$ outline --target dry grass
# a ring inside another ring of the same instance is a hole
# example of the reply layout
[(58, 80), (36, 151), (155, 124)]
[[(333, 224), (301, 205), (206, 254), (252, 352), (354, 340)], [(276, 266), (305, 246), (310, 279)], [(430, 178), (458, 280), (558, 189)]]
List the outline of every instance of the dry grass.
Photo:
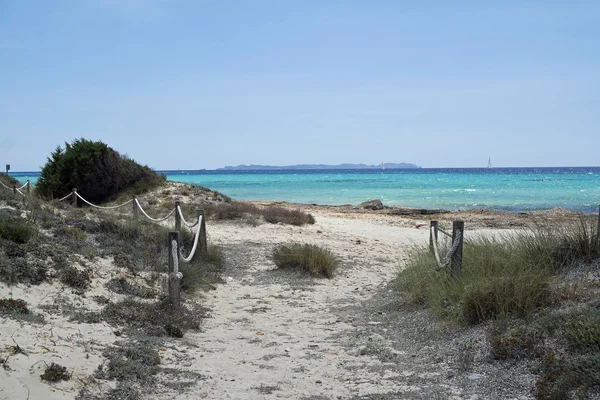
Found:
[(273, 252), (273, 259), (278, 268), (284, 269), (291, 268), (305, 270), (314, 276), (332, 278), (338, 266), (338, 262), (331, 251), (316, 245), (295, 243), (278, 246)]

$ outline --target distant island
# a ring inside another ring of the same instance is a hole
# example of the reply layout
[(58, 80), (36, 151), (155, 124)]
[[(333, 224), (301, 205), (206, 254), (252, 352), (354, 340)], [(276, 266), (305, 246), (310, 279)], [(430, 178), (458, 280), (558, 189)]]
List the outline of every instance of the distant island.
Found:
[(303, 164), (283, 166), (259, 165), (249, 165), (227, 166), (223, 168), (219, 168), (216, 170), (304, 170), (327, 169), (401, 169), (420, 168), (422, 167), (409, 163), (383, 163), (379, 165), (355, 164), (346, 163), (344, 164), (333, 165), (315, 164)]

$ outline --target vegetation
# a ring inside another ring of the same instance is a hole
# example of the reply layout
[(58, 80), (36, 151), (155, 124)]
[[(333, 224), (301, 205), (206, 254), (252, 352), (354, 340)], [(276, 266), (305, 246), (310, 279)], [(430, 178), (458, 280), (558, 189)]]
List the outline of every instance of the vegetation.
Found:
[[(408, 292), (410, 302), (427, 306), (436, 314), (457, 324), (489, 324), (487, 340), (492, 357), (498, 360), (535, 360), (539, 376), (534, 389), (538, 399), (586, 398), (591, 391), (600, 388), (600, 311), (592, 305), (597, 289), (586, 287), (578, 274), (597, 264), (600, 254), (597, 238), (596, 222), (583, 217), (579, 223), (553, 227), (539, 226), (530, 231), (509, 235), (495, 239), (480, 237), (465, 241), (463, 252), (463, 273), (458, 279), (452, 279), (450, 271), (438, 269), (428, 248), (423, 246), (413, 248), (407, 268), (400, 272), (397, 280), (399, 289)], [(567, 310), (557, 307), (562, 300), (568, 302)], [(579, 283), (571, 287), (568, 283), (569, 279)]]
[(283, 207), (273, 206), (259, 207), (249, 203), (237, 201), (230, 201), (215, 204), (209, 203), (203, 205), (207, 218), (222, 220), (247, 219), (252, 221), (252, 218), (262, 218), (266, 222), (276, 224), (278, 223), (299, 226), (315, 223), (315, 219), (311, 214), (298, 210), (291, 210)]
[(284, 269), (289, 268), (295, 268), (307, 271), (314, 276), (332, 278), (338, 266), (338, 262), (330, 250), (315, 245), (309, 244), (292, 243), (278, 246), (273, 252), (273, 259), (278, 268)]
[(65, 142), (65, 148), (58, 147), (49, 157), (42, 170), (35, 189), (39, 195), (48, 199), (61, 198), (73, 188), (77, 188), (79, 194), (87, 200), (97, 203), (113, 199), (122, 192), (141, 193), (164, 183), (165, 177), (146, 166), (142, 166), (126, 156), (122, 156), (116, 151), (100, 141), (96, 142), (84, 139), (78, 139), (70, 144)]
[(550, 289), (554, 276), (564, 270), (599, 257), (600, 253), (592, 224), (583, 220), (580, 224), (554, 228), (538, 227), (532, 231), (519, 233), (498, 238), (480, 237), (466, 240), (464, 245), (462, 274), (459, 280), (451, 278), (450, 271), (438, 269), (428, 247), (416, 246), (411, 251), (408, 265), (398, 276), (399, 286), (410, 294), (413, 302), (428, 305), (436, 314), (460, 323), (476, 324), (500, 316), (513, 316), (522, 317), (556, 300), (556, 293)]
[(67, 368), (56, 363), (52, 363), (48, 366), (47, 366), (43, 374), (40, 376), (42, 380), (45, 380), (51, 382), (56, 382), (64, 380), (70, 380), (71, 374), (67, 372)]
[(17, 243), (27, 243), (31, 238), (33, 234), (33, 230), (23, 219), (16, 217), (8, 217), (0, 213), (0, 239), (3, 239)]

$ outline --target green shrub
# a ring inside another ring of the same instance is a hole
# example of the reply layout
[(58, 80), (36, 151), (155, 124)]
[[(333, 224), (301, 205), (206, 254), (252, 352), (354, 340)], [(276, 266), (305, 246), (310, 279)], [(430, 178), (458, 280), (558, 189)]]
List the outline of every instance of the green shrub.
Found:
[(206, 311), (200, 307), (187, 307), (183, 305), (177, 308), (172, 307), (167, 300), (160, 302), (143, 302), (134, 300), (129, 298), (117, 303), (109, 303), (102, 312), (102, 316), (106, 321), (121, 326), (126, 326), (132, 329), (140, 329), (153, 336), (163, 336), (171, 332), (175, 332), (175, 326), (183, 332), (191, 329), (195, 330), (199, 329), (201, 321), (206, 316)]
[(21, 314), (29, 314), (30, 312), (25, 301), (21, 299), (0, 299), (0, 315), (12, 313)]
[(16, 243), (27, 243), (33, 235), (34, 231), (32, 227), (23, 220), (18, 218), (6, 218), (2, 217), (4, 218), (0, 218), (0, 238), (12, 241)]
[(17, 257), (6, 260), (0, 259), (0, 280), (9, 284), (22, 283), (27, 283), (36, 285), (40, 284), (46, 280), (47, 267), (43, 261), (39, 260), (27, 260), (24, 258)]
[(125, 343), (122, 347), (114, 347), (104, 352), (104, 356), (109, 360), (106, 373), (107, 379), (116, 379), (119, 381), (147, 381), (154, 375), (159, 372), (160, 356), (155, 348), (146, 343), (141, 342)]
[(307, 224), (314, 224), (315, 220), (313, 216), (302, 211), (298, 210), (291, 210), (281, 207), (271, 206), (262, 209), (261, 212), (267, 222), (272, 223), (280, 223), (293, 225), (300, 226)]
[(331, 279), (338, 266), (338, 262), (330, 250), (315, 245), (309, 244), (292, 243), (285, 245), (279, 245), (273, 252), (273, 258), (275, 263), (278, 267), (283, 269), (288, 268), (297, 268), (308, 271), (312, 276), (324, 276)]
[(82, 290), (86, 289), (89, 285), (91, 281), (91, 276), (88, 270), (80, 270), (73, 266), (68, 266), (61, 269), (60, 274), (60, 278), (61, 282), (73, 288)]
[(121, 192), (141, 193), (162, 184), (166, 178), (146, 166), (142, 166), (125, 156), (120, 155), (119, 153), (100, 141), (95, 142), (84, 139), (77, 139), (72, 144), (66, 143), (64, 149), (58, 147), (49, 157), (42, 170), (36, 186), (36, 192), (41, 196), (48, 199), (61, 198), (70, 192), (72, 188), (77, 188), (79, 194), (88, 201), (98, 203), (113, 199)]
[(43, 381), (44, 380), (51, 382), (57, 382), (63, 380), (70, 380), (71, 374), (67, 372), (67, 368), (56, 363), (52, 363), (48, 366), (47, 366), (44, 372), (40, 377)]

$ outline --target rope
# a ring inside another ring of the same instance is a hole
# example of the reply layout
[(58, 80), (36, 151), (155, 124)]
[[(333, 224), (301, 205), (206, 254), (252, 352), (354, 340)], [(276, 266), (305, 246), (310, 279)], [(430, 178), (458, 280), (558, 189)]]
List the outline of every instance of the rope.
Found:
[(177, 206), (177, 210), (178, 214), (180, 217), (182, 222), (187, 226), (191, 228), (195, 227), (199, 222), (199, 220), (198, 220), (193, 224), (188, 223), (185, 219), (182, 213), (180, 206)]
[(179, 279), (183, 277), (182, 273), (178, 271), (179, 262), (178, 257), (178, 253), (177, 248), (178, 248), (176, 240), (172, 240), (171, 245), (171, 250), (173, 265), (173, 269), (172, 274), (176, 274), (174, 276)]
[(161, 222), (169, 218), (176, 210), (176, 208), (172, 208), (174, 209), (167, 215), (165, 217), (156, 219), (149, 216), (144, 210), (137, 199), (135, 199), (135, 201), (140, 211), (149, 219), (154, 222)]
[(438, 231), (444, 234), (449, 237), (452, 237), (452, 235), (446, 231), (438, 227)]
[(453, 256), (457, 249), (460, 243), (462, 236), (462, 232), (459, 230), (457, 230), (457, 233), (452, 246), (449, 251), (445, 258), (443, 263), (444, 267), (448, 266), (451, 262), (451, 257)]
[[(435, 260), (439, 268), (444, 268), (450, 265), (452, 257), (456, 251), (460, 243), (462, 237), (462, 233), (459, 229), (453, 243), (446, 256), (444, 257), (443, 262), (440, 259), (436, 240), (433, 240), (433, 244)], [(435, 237), (435, 229), (432, 225), (431, 230), (432, 237)]]
[(22, 189), (26, 187), (28, 183), (26, 181), (26, 183), (21, 186), (22, 187), (17, 188), (17, 190), (18, 190)]
[(102, 209), (116, 209), (127, 205), (131, 203), (133, 200), (129, 200), (126, 202), (120, 205), (114, 206), (98, 206), (91, 203), (85, 199), (77, 192), (75, 192), (75, 193), (79, 199), (80, 199), (85, 203), (95, 208)]
[(10, 190), (12, 190), (14, 189), (6, 185), (0, 180), (0, 184), (6, 188)]
[(59, 201), (63, 201), (65, 200), (71, 196), (73, 195), (71, 193), (67, 195), (62, 198), (57, 200), (57, 201), (61, 202)]
[(444, 267), (441, 262), (440, 259), (437, 246), (437, 240), (435, 240), (435, 227), (433, 226), (430, 227), (432, 237), (434, 238), (433, 243), (433, 248), (434, 252), (435, 260), (439, 268), (443, 268)]
[(201, 217), (202, 219), (201, 215), (198, 220), (198, 221), (195, 234), (194, 243), (191, 251), (188, 257), (184, 257), (182, 253), (181, 255), (182, 259), (181, 261), (185, 263), (189, 263), (192, 259), (196, 251), (200, 234), (201, 226)]

